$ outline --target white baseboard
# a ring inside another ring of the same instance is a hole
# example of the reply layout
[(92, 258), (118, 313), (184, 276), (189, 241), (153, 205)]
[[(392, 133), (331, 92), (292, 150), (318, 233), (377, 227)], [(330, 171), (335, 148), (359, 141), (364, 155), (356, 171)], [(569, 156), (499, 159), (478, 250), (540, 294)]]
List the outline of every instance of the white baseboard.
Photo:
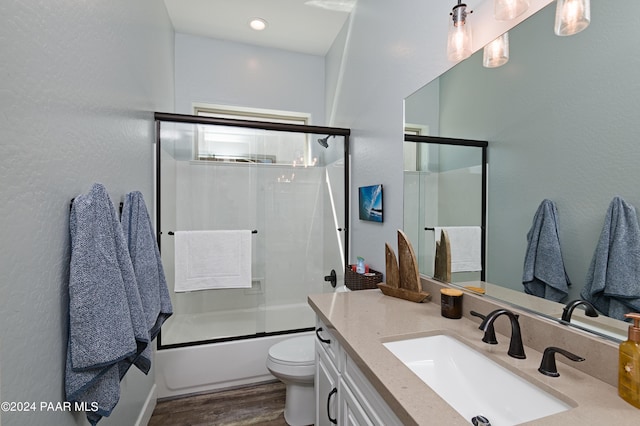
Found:
[(157, 388), (154, 383), (145, 401), (144, 405), (136, 422), (134, 426), (147, 426), (150, 420), (157, 403)]

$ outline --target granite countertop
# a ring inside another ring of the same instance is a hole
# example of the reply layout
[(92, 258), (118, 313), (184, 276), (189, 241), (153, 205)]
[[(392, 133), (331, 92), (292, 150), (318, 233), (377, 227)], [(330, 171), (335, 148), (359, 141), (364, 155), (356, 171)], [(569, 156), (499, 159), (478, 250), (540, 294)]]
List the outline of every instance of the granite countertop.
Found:
[[(481, 341), (483, 334), (478, 328), (479, 319), (469, 316), (465, 301), (473, 302), (473, 295), (465, 294), (463, 301), (464, 318), (453, 320), (440, 316), (439, 297), (433, 299), (435, 303), (416, 303), (383, 295), (378, 289), (352, 292), (310, 295), (308, 299), (310, 305), (339, 341), (349, 355), (404, 424), (423, 425), (431, 424), (468, 425), (469, 421), (460, 415), (383, 346), (383, 342), (445, 332), (454, 336), (500, 363), (510, 366), (528, 380), (574, 407), (567, 411), (526, 423), (532, 425), (586, 425), (601, 424), (640, 425), (640, 411), (624, 401), (617, 395), (617, 387), (596, 378), (565, 363), (564, 357), (556, 356), (560, 377), (554, 378), (542, 375), (537, 371), (543, 354), (526, 344), (532, 339), (527, 339), (528, 328), (523, 325), (523, 316), (532, 315), (520, 311), (522, 331), (527, 358), (523, 360), (508, 357), (509, 336), (497, 333), (499, 345), (488, 345)], [(606, 344), (606, 360), (617, 372), (617, 363), (611, 342)], [(589, 347), (598, 346), (598, 342), (575, 331), (569, 331)], [(538, 339), (550, 339), (557, 329), (549, 328)], [(500, 321), (509, 321), (503, 316), (496, 321), (496, 332)], [(599, 357), (594, 362), (601, 365), (604, 359)], [(532, 318), (525, 320), (525, 324), (539, 320)], [(541, 327), (559, 327), (551, 323), (546, 324)]]

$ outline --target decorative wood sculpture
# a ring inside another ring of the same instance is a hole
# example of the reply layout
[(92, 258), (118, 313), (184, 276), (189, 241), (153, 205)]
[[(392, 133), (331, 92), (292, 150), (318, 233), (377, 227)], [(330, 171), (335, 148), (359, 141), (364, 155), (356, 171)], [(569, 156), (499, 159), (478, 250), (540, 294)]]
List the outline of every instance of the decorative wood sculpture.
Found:
[(412, 291), (419, 292), (421, 289), (418, 266), (415, 253), (409, 239), (403, 231), (398, 230), (398, 251), (399, 261), (400, 279), (401, 287), (407, 290)]
[(387, 283), (379, 283), (378, 286), (385, 295), (404, 299), (416, 302), (423, 302), (429, 297), (429, 293), (422, 291), (417, 263), (415, 253), (407, 236), (400, 230), (398, 230), (398, 243), (399, 257), (397, 262), (393, 249), (386, 243), (385, 247), (386, 273)]
[(386, 273), (385, 275), (386, 279), (386, 284), (391, 287), (396, 288), (400, 288), (400, 275), (399, 271), (398, 262), (395, 253), (388, 243), (385, 243), (385, 247)]
[(440, 241), (436, 241), (436, 246), (434, 270), (434, 279), (447, 283), (451, 282), (451, 256), (449, 236), (444, 228), (441, 232)]

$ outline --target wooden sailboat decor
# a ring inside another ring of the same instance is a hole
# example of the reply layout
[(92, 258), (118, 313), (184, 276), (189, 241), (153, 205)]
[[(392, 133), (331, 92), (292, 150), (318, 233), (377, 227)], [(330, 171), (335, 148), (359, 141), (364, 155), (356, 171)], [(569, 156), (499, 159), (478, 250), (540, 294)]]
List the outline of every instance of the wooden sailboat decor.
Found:
[(446, 230), (442, 229), (441, 232), (440, 240), (436, 242), (435, 260), (434, 269), (434, 279), (447, 283), (451, 283), (451, 256), (450, 241)]
[(388, 243), (385, 246), (386, 276), (387, 282), (377, 284), (381, 291), (386, 295), (416, 302), (423, 302), (429, 297), (429, 293), (422, 291), (416, 256), (412, 246), (404, 231), (398, 230), (398, 249), (399, 255), (397, 260), (394, 252)]

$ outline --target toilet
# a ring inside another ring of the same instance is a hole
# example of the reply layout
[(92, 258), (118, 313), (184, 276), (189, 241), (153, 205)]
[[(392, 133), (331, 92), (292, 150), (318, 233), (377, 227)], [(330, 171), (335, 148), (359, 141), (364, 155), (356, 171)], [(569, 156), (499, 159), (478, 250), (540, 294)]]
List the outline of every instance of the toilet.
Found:
[(271, 346), (269, 350), (266, 365), (271, 374), (283, 382), (286, 386), (286, 396), (284, 414), (285, 421), (290, 425), (295, 426), (311, 425), (315, 423), (315, 400), (314, 387), (315, 365), (315, 335), (305, 335), (287, 339)]

